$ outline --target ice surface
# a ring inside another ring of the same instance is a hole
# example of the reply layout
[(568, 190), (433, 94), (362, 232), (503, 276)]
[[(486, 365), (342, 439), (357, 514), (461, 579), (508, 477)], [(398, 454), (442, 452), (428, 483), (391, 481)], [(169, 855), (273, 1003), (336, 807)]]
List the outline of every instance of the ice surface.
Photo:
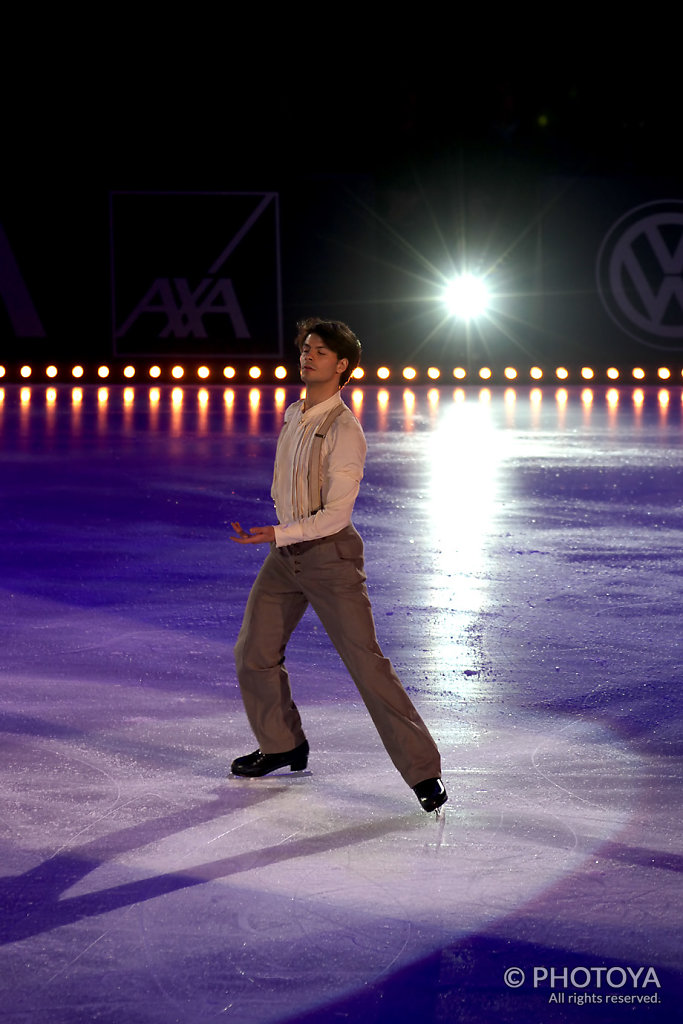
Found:
[[(0, 526), (1, 893), (0, 1020), (9, 1024), (196, 1024), (225, 1019), (241, 1024), (359, 1022), (675, 1021), (683, 1014), (681, 946), (681, 614), (683, 606), (683, 433), (681, 388), (497, 389), (359, 388), (345, 395), (368, 434), (369, 458), (354, 521), (366, 541), (367, 570), (380, 640), (440, 745), (450, 799), (441, 818), (425, 815), (390, 763), (355, 690), (316, 619), (308, 613), (288, 648), (288, 665), (312, 750), (308, 771), (246, 781), (228, 776), (230, 759), (253, 748), (233, 674), (232, 649), (249, 587), (265, 551), (228, 542), (230, 520), (258, 526), (273, 521), (268, 486), (281, 411), (297, 389), (199, 388), (131, 389), (4, 387), (0, 404), (2, 507)], [(522, 986), (506, 985), (504, 973), (513, 967), (526, 973)], [(655, 997), (659, 1002), (607, 1002), (610, 996)], [(532, 974), (543, 967), (556, 972), (554, 987)]]

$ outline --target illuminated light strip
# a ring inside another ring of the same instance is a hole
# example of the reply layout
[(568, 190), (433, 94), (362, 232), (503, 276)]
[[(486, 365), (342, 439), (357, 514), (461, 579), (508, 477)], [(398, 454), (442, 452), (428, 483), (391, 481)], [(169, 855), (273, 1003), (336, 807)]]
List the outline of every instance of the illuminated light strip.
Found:
[[(227, 380), (241, 383), (290, 380), (294, 383), (294, 367), (273, 362), (265, 365), (250, 364), (230, 365), (212, 363), (198, 364), (140, 364), (95, 365), (85, 368), (79, 363), (67, 368), (50, 363), (41, 367), (24, 364), (9, 368), (5, 365), (0, 366), (0, 379), (33, 380), (37, 373), (50, 380), (65, 378), (89, 379), (92, 383), (105, 379), (110, 383), (127, 381), (143, 373), (153, 379), (168, 378), (177, 382), (191, 375), (205, 381), (219, 374)], [(349, 379), (382, 382), (397, 381), (418, 382), (421, 378), (426, 382), (444, 381), (444, 375), (450, 374), (458, 382), (486, 381), (492, 384), (519, 383), (521, 374), (517, 367), (508, 365), (495, 368), (489, 366), (444, 368), (432, 365), (389, 366), (383, 365), (371, 370), (357, 367)], [(530, 381), (537, 381), (554, 376), (560, 382), (579, 384), (583, 381), (608, 383), (629, 377), (636, 382), (667, 382), (683, 378), (683, 368), (657, 365), (629, 367), (621, 369), (613, 365), (596, 368), (592, 366), (575, 367), (572, 371), (564, 364), (553, 368), (536, 365), (529, 368), (528, 373)]]

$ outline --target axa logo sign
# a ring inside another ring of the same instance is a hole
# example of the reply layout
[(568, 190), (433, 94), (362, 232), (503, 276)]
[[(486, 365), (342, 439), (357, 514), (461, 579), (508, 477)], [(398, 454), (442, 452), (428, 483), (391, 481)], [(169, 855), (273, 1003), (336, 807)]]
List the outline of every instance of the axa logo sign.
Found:
[(116, 331), (117, 338), (124, 338), (140, 318), (153, 314), (159, 314), (165, 319), (165, 324), (157, 337), (181, 339), (187, 338), (202, 339), (208, 336), (205, 318), (210, 313), (229, 317), (236, 339), (250, 339), (250, 333), (231, 279), (207, 277), (194, 289), (185, 278), (157, 278), (135, 306), (124, 322)]
[(112, 297), (114, 346), (117, 353), (205, 355), (277, 355), (282, 350), (278, 208), (276, 193), (116, 193), (112, 195)]
[(670, 199), (646, 203), (630, 210), (612, 225), (601, 244), (597, 261), (597, 285), (601, 300), (607, 312), (623, 331), (643, 344), (653, 348), (675, 350), (683, 349), (683, 200)]

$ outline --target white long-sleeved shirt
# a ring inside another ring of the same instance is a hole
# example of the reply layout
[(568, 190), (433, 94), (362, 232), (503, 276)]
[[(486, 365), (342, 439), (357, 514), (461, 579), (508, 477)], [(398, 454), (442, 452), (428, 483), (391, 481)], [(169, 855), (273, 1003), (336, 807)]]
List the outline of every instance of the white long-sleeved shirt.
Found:
[[(287, 408), (278, 441), (271, 492), (279, 525), (275, 527), (275, 543), (279, 547), (332, 535), (350, 524), (352, 512), (362, 479), (367, 446), (361, 425), (342, 400), (339, 393), (304, 412), (302, 399)], [(341, 404), (344, 410), (332, 423), (322, 444), (322, 487), (323, 509), (310, 516), (308, 482), (312, 442), (316, 431), (336, 404)]]

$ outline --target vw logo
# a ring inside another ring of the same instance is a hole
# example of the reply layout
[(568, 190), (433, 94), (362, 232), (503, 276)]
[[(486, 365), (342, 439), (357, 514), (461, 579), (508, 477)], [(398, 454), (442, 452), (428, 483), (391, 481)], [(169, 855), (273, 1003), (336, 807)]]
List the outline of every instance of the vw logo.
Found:
[(602, 302), (608, 314), (623, 331), (641, 343), (653, 348), (673, 350), (683, 349), (683, 200), (670, 199), (647, 203), (630, 210), (612, 225), (602, 241), (597, 260), (597, 287)]

